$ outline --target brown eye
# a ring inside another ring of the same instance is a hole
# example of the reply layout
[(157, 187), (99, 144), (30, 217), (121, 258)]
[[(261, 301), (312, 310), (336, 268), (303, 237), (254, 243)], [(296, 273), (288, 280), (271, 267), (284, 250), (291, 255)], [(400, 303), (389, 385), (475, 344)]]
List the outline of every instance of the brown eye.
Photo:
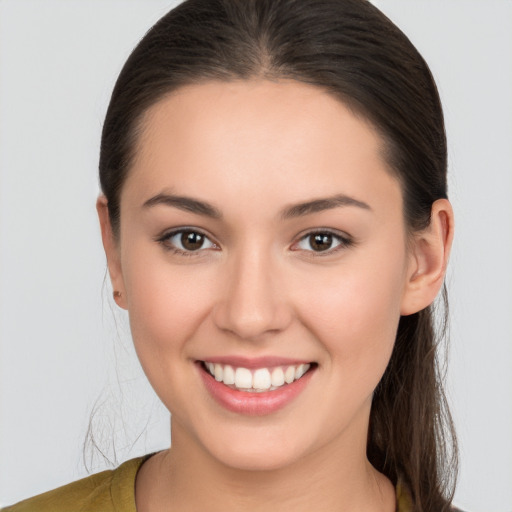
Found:
[(180, 229), (164, 235), (160, 238), (156, 240), (168, 250), (171, 250), (179, 254), (185, 254), (190, 255), (195, 252), (199, 253), (204, 250), (213, 249), (218, 250), (219, 248), (215, 243), (211, 241), (209, 237), (198, 231), (190, 229)]
[(349, 236), (345, 236), (327, 231), (317, 231), (315, 232), (311, 232), (302, 237), (299, 241), (292, 246), (292, 250), (299, 250), (314, 253), (321, 253), (330, 254), (339, 249), (347, 248), (353, 244), (352, 240)]
[(181, 234), (181, 244), (185, 250), (194, 251), (201, 249), (203, 245), (205, 240), (205, 236), (200, 233), (191, 231), (186, 231)]
[(316, 252), (329, 250), (333, 244), (333, 236), (328, 233), (318, 233), (316, 234), (309, 235), (309, 243), (312, 249)]

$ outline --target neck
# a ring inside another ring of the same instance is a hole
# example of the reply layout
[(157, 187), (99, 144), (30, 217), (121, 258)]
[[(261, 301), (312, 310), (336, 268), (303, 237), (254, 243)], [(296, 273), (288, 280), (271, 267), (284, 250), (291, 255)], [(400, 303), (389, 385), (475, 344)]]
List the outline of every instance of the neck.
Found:
[(373, 512), (391, 512), (395, 510), (395, 493), (390, 481), (371, 466), (365, 457), (366, 437), (349, 443), (344, 440), (347, 436), (334, 441), (299, 459), (277, 469), (251, 471), (227, 466), (213, 457), (178, 424), (174, 424), (172, 431), (173, 446), (149, 459), (140, 470), (136, 484), (136, 499), (138, 512), (159, 512), (165, 510), (207, 510), (211, 512), (227, 512), (244, 510), (254, 512), (269, 510), (303, 512), (314, 510), (326, 512), (351, 512), (358, 510)]

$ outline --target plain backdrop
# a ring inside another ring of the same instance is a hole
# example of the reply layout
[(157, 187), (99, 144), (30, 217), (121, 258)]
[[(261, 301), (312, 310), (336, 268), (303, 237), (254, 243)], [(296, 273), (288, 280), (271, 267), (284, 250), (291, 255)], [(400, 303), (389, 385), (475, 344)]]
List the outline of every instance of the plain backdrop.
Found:
[[(132, 352), (126, 319), (112, 303), (94, 205), (98, 190), (96, 173), (101, 126), (111, 89), (124, 60), (145, 31), (176, 2), (161, 0), (0, 0), (0, 504), (7, 504), (87, 475), (81, 450), (92, 412), (93, 435), (107, 456), (118, 461), (164, 447), (169, 443), (168, 416), (149, 388)], [(428, 61), (437, 80), (445, 110), (449, 148), (450, 195), (456, 212), (456, 237), (448, 282), (451, 296), (451, 342), (448, 390), (458, 430), (461, 452), (461, 467), (456, 503), (470, 512), (512, 512), (512, 2), (508, 0), (376, 0), (377, 5), (400, 26)], [(106, 461), (87, 445), (84, 458), (93, 472), (108, 467)]]

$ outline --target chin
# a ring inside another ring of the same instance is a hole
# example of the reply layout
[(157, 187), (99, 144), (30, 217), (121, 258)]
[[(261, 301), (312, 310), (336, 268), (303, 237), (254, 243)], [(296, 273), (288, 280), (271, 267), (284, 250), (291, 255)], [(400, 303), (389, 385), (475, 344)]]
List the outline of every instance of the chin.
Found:
[(302, 436), (293, 438), (293, 433), (288, 430), (288, 432), (266, 426), (260, 426), (256, 428), (245, 428), (241, 425), (235, 432), (227, 430), (222, 438), (210, 439), (202, 445), (212, 457), (227, 467), (241, 471), (274, 471), (292, 465), (305, 455), (310, 447), (308, 440)]
[(298, 460), (296, 451), (279, 450), (269, 449), (265, 447), (254, 445), (252, 450), (230, 450), (227, 452), (212, 454), (223, 464), (228, 467), (238, 471), (258, 471), (262, 472), (269, 471), (276, 471), (291, 465)]

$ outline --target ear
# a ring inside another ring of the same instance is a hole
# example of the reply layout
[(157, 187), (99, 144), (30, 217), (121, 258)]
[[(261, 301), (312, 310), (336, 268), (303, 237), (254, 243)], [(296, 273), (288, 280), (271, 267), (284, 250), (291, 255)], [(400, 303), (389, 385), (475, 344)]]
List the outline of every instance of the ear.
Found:
[(447, 199), (439, 199), (433, 203), (432, 207), (430, 224), (426, 229), (414, 235), (407, 272), (407, 279), (401, 305), (401, 315), (409, 315), (417, 312), (432, 304), (443, 284), (452, 243), (454, 228), (454, 219), (452, 207)]
[(96, 207), (98, 213), (101, 231), (103, 245), (106, 255), (108, 268), (110, 277), (114, 292), (114, 299), (118, 305), (124, 309), (127, 309), (126, 300), (126, 292), (123, 277), (121, 263), (120, 250), (118, 241), (113, 233), (108, 208), (108, 201), (104, 195), (100, 195), (97, 200)]

